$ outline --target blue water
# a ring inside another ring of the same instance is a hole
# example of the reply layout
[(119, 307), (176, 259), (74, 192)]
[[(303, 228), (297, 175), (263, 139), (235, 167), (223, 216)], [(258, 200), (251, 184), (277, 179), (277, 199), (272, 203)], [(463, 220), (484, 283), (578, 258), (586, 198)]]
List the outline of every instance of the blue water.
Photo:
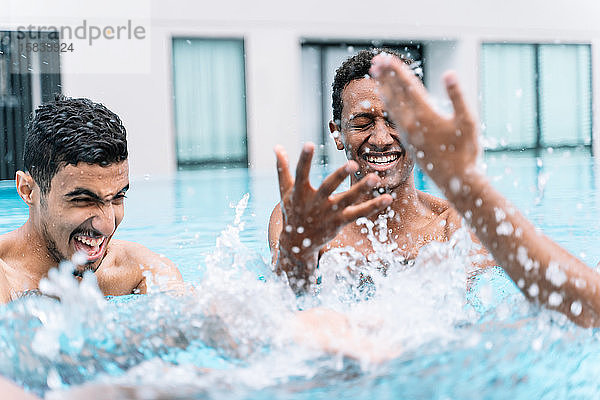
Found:
[[(598, 389), (596, 367), (600, 361), (600, 352), (595, 331), (576, 328), (562, 317), (528, 305), (500, 269), (480, 276), (466, 297), (476, 316), (451, 326), (452, 336), (434, 334), (387, 363), (367, 367), (357, 362), (321, 355), (295, 362), (296, 352), (289, 350), (290, 355), (267, 340), (254, 345), (251, 355), (232, 354), (212, 333), (201, 303), (191, 296), (175, 299), (165, 295), (131, 296), (99, 304), (82, 292), (81, 304), (65, 302), (62, 306), (48, 299), (30, 298), (5, 307), (0, 315), (0, 372), (40, 394), (90, 381), (100, 381), (135, 387), (152, 384), (155, 390), (203, 398), (424, 398), (447, 399), (480, 398), (594, 398)], [(242, 220), (244, 227), (239, 234), (240, 248), (229, 248), (230, 253), (244, 255), (249, 287), (270, 278), (268, 267), (261, 260), (269, 257), (266, 233), (268, 218), (278, 196), (275, 174), (236, 169), (217, 169), (200, 171), (179, 171), (174, 178), (148, 177), (133, 179), (126, 205), (125, 219), (119, 228), (117, 238), (139, 242), (175, 261), (187, 283), (200, 284), (205, 278), (207, 255), (215, 253), (215, 239), (234, 221), (235, 205), (247, 192), (251, 196)], [(550, 237), (594, 267), (600, 258), (600, 248), (597, 244), (599, 207), (596, 187), (598, 172), (588, 151), (543, 151), (538, 157), (530, 153), (495, 153), (487, 154), (488, 174), (498, 188)], [(59, 361), (30, 350), (35, 332), (46, 324), (38, 315), (84, 315), (74, 322), (70, 331), (61, 326), (57, 337)], [(26, 220), (27, 211), (13, 189), (14, 182), (0, 182), (0, 235), (16, 227)], [(251, 334), (277, 326), (272, 311), (256, 302), (255, 309), (239, 314), (258, 326), (242, 328)], [(416, 180), (421, 189), (436, 194), (440, 193), (419, 173)], [(319, 182), (329, 169), (323, 168), (313, 172), (313, 182)], [(222, 295), (224, 299), (245, 300), (234, 290)], [(260, 298), (260, 287), (250, 294)], [(415, 337), (423, 334), (416, 324)], [(84, 306), (96, 311), (86, 315)], [(211, 368), (209, 375), (197, 368)], [(180, 382), (170, 388), (168, 382)]]

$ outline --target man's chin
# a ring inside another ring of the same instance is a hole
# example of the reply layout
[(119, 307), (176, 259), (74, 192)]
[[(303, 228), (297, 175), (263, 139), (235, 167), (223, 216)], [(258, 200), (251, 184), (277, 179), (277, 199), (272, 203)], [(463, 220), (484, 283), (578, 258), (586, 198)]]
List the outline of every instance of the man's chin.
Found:
[(387, 176), (380, 176), (380, 185), (375, 189), (381, 193), (388, 193), (392, 192), (401, 187), (405, 185), (408, 179), (407, 177), (401, 177), (389, 175)]

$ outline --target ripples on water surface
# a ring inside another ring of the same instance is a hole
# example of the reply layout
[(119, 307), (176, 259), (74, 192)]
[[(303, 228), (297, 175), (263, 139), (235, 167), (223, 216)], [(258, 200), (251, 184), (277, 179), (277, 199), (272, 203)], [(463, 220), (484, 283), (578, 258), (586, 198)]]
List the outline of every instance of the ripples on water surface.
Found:
[[(246, 170), (180, 172), (176, 179), (134, 179), (119, 238), (137, 241), (173, 259), (180, 266), (185, 280), (195, 285), (195, 295), (175, 296), (160, 293), (103, 300), (91, 275), (78, 287), (67, 272), (55, 270), (43, 290), (62, 294), (62, 301), (35, 297), (21, 299), (0, 309), (0, 373), (49, 398), (62, 396), (72, 385), (113, 385), (131, 398), (423, 398), (593, 398), (598, 390), (597, 367), (600, 361), (597, 332), (578, 328), (559, 315), (530, 306), (500, 270), (490, 270), (477, 278), (467, 292), (465, 271), (469, 244), (463, 231), (449, 243), (425, 247), (411, 269), (389, 257), (388, 275), (382, 276), (376, 263), (367, 263), (352, 254), (330, 253), (322, 260), (323, 282), (317, 296), (301, 299), (301, 307), (324, 306), (346, 314), (352, 331), (365, 337), (374, 355), (399, 354), (389, 361), (377, 364), (366, 358), (348, 358), (315, 350), (311, 343), (295, 344), (291, 322), (298, 304), (294, 296), (270, 272), (266, 235), (268, 216), (277, 197), (274, 175), (249, 174)], [(530, 155), (488, 156), (489, 172), (495, 184), (549, 235), (593, 266), (599, 258), (596, 174), (590, 157), (583, 152), (543, 154), (539, 161)], [(27, 215), (9, 183), (1, 183), (0, 234), (18, 226)], [(373, 285), (363, 287), (345, 272), (348, 264), (362, 265), (373, 278)], [(117, 398), (117, 394), (105, 388), (100, 392), (107, 398)], [(426, 181), (420, 183), (426, 190), (437, 193)], [(245, 193), (251, 193), (244, 213)], [(321, 180), (323, 173), (316, 173), (313, 181)], [(380, 257), (387, 258), (384, 245)]]

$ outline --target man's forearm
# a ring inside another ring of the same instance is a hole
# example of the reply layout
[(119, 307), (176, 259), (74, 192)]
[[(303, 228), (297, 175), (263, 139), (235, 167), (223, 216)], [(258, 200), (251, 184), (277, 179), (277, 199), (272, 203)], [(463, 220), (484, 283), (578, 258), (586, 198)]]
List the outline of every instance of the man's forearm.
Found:
[(477, 173), (463, 175), (461, 180), (454, 178), (448, 180), (448, 184), (442, 186), (447, 197), (469, 223), (480, 240), (528, 298), (543, 303), (548, 307), (562, 312), (575, 322), (584, 326), (596, 326), (600, 324), (600, 275), (536, 229), (510, 202), (494, 189), (485, 176)]
[(401, 61), (381, 53), (373, 59), (373, 65), (370, 72), (380, 85), (380, 93), (384, 98), (392, 120), (399, 124), (405, 132), (403, 140), (420, 155), (417, 159), (420, 165), (445, 193), (447, 197), (470, 224), (480, 240), (521, 289), (527, 297), (560, 311), (579, 324), (585, 326), (600, 325), (600, 276), (560, 246), (536, 230), (534, 226), (499, 193), (492, 187), (484, 176), (476, 171), (476, 159), (479, 152), (477, 123), (466, 103), (455, 73), (449, 72), (443, 77), (454, 112), (451, 116), (443, 116), (434, 109), (427, 98), (427, 92), (422, 84)]

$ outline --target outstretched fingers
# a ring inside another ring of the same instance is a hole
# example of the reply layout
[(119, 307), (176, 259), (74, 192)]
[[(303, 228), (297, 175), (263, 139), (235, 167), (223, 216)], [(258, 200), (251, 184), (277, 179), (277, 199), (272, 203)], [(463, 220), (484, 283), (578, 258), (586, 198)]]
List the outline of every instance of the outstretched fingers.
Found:
[(342, 218), (344, 223), (349, 223), (361, 217), (366, 217), (384, 209), (392, 203), (392, 199), (391, 195), (387, 194), (383, 194), (383, 195), (365, 202), (355, 205), (347, 207), (343, 210), (342, 214)]
[(327, 177), (322, 183), (319, 188), (317, 193), (320, 198), (326, 198), (331, 195), (342, 182), (347, 178), (349, 174), (355, 172), (358, 168), (358, 164), (354, 161), (348, 161), (347, 164), (339, 168)]
[(295, 186), (301, 188), (309, 185), (309, 177), (312, 158), (314, 151), (315, 146), (312, 142), (308, 142), (304, 144), (297, 166), (296, 171), (296, 179)]
[(279, 187), (281, 199), (283, 199), (284, 195), (291, 189), (294, 183), (289, 170), (289, 163), (287, 154), (282, 146), (276, 145), (274, 149), (276, 156), (277, 167)]
[(357, 184), (353, 185), (350, 189), (334, 197), (334, 203), (338, 209), (342, 209), (348, 206), (353, 204), (363, 195), (375, 189), (375, 187), (379, 181), (379, 178), (373, 174), (368, 174), (364, 179), (360, 180)]
[(379, 85), (377, 89), (385, 103), (388, 111), (392, 120), (405, 131), (414, 123), (415, 118), (412, 101), (409, 96), (408, 89), (410, 81), (406, 79), (403, 70), (404, 66), (396, 64), (394, 58), (390, 56), (379, 55), (373, 59), (373, 63), (370, 72), (375, 78)]
[(394, 63), (393, 57), (388, 55), (380, 54), (373, 59), (370, 73), (376, 80), (379, 84), (378, 90), (388, 106), (394, 105), (395, 111), (403, 111), (403, 107), (409, 100), (407, 96), (406, 90), (408, 82), (404, 79), (400, 79), (401, 75), (397, 73), (402, 70), (402, 66)]
[(469, 109), (466, 103), (455, 72), (453, 71), (449, 71), (444, 74), (444, 80), (446, 87), (447, 92), (450, 99), (452, 103), (455, 113), (456, 118), (463, 120), (471, 118)]
[(421, 105), (427, 105), (427, 93), (421, 82), (405, 62), (394, 56), (383, 53), (374, 58), (372, 64), (370, 71), (377, 81), (384, 86), (392, 89), (397, 98), (393, 100), (403, 100), (404, 102), (415, 103)]
[(394, 56), (386, 53), (382, 53), (374, 57), (372, 61), (372, 65), (369, 72), (371, 76), (380, 82), (391, 81), (398, 81), (399, 85), (398, 89), (404, 89), (408, 82), (404, 78), (404, 74), (398, 74), (404, 66), (403, 63)]

